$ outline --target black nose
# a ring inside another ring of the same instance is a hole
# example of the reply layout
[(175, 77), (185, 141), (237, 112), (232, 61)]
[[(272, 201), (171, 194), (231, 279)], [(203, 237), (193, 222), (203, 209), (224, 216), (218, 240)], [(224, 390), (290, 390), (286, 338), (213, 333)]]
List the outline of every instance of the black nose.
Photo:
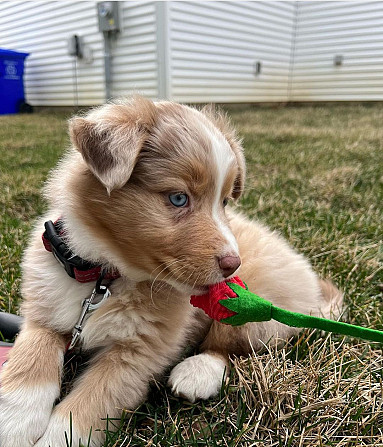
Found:
[(241, 260), (239, 256), (224, 256), (220, 258), (219, 257), (218, 262), (219, 266), (224, 277), (225, 278), (229, 277), (231, 275), (238, 269), (241, 264)]

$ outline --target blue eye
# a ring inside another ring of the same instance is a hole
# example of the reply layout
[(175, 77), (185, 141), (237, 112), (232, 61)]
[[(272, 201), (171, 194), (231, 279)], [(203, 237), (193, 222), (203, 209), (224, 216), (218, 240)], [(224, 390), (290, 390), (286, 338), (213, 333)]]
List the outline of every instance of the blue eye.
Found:
[(181, 193), (174, 193), (169, 195), (169, 200), (173, 206), (174, 205), (176, 207), (185, 207), (188, 203), (189, 199), (187, 194)]

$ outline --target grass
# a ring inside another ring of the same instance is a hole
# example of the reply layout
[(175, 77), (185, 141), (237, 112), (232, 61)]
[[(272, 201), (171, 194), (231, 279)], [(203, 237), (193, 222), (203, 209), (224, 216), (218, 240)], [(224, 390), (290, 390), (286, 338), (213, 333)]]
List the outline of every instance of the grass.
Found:
[[(247, 188), (241, 203), (243, 211), (281, 232), (295, 247), (309, 258), (320, 275), (331, 277), (345, 292), (349, 322), (382, 329), (383, 247), (382, 241), (383, 165), (383, 104), (369, 105), (340, 105), (321, 107), (258, 108), (254, 107), (231, 108), (229, 112), (244, 141), (248, 166)], [(124, 429), (113, 428), (120, 421), (111, 421), (106, 446), (288, 446), (383, 446), (383, 356), (379, 345), (333, 335), (306, 331), (280, 349), (272, 346), (248, 358), (233, 358), (230, 377), (222, 386), (221, 395), (215, 399), (191, 405), (172, 397), (162, 383), (154, 384), (148, 401), (135, 411), (126, 412)], [(0, 117), (0, 310), (16, 312), (20, 297), (20, 259), (34, 218), (42, 212), (45, 205), (39, 191), (47, 174), (67, 145), (65, 114), (44, 114), (23, 116)]]

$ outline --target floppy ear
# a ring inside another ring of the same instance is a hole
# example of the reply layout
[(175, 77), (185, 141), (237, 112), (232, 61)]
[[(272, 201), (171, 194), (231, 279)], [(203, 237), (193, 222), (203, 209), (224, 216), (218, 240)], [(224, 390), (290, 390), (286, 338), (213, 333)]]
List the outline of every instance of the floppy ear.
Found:
[(244, 153), (241, 139), (237, 135), (235, 130), (231, 123), (229, 118), (226, 113), (218, 109), (213, 104), (209, 104), (202, 108), (201, 112), (212, 121), (215, 126), (222, 132), (235, 154), (238, 166), (238, 174), (235, 180), (232, 195), (234, 199), (238, 199), (242, 194), (244, 190), (246, 171), (246, 167)]
[(69, 122), (70, 137), (73, 145), (82, 155), (89, 168), (105, 187), (109, 193), (114, 189), (120, 188), (129, 180), (141, 149), (151, 129), (154, 125), (156, 116), (156, 108), (152, 101), (140, 97), (136, 97), (128, 102), (111, 103), (94, 110), (84, 117), (74, 117)]

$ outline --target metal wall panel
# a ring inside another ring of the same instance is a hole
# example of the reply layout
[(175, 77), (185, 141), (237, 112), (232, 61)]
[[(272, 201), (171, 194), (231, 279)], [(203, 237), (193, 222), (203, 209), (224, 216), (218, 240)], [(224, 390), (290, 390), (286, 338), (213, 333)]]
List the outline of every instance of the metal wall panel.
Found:
[[(332, 101), (383, 100), (383, 2), (348, 2), (298, 2), (297, 30), (295, 43), (291, 99), (295, 101)], [(336, 54), (343, 57), (342, 65), (338, 66), (333, 65)]]
[[(295, 4), (291, 2), (191, 2), (169, 2), (169, 46), (171, 65), (170, 70), (171, 76), (170, 97), (180, 102), (246, 102), (269, 101), (286, 101), (288, 96), (289, 72), (291, 61), (291, 45), (292, 41)], [(255, 65), (258, 60), (261, 64), (261, 74), (255, 75)]]

